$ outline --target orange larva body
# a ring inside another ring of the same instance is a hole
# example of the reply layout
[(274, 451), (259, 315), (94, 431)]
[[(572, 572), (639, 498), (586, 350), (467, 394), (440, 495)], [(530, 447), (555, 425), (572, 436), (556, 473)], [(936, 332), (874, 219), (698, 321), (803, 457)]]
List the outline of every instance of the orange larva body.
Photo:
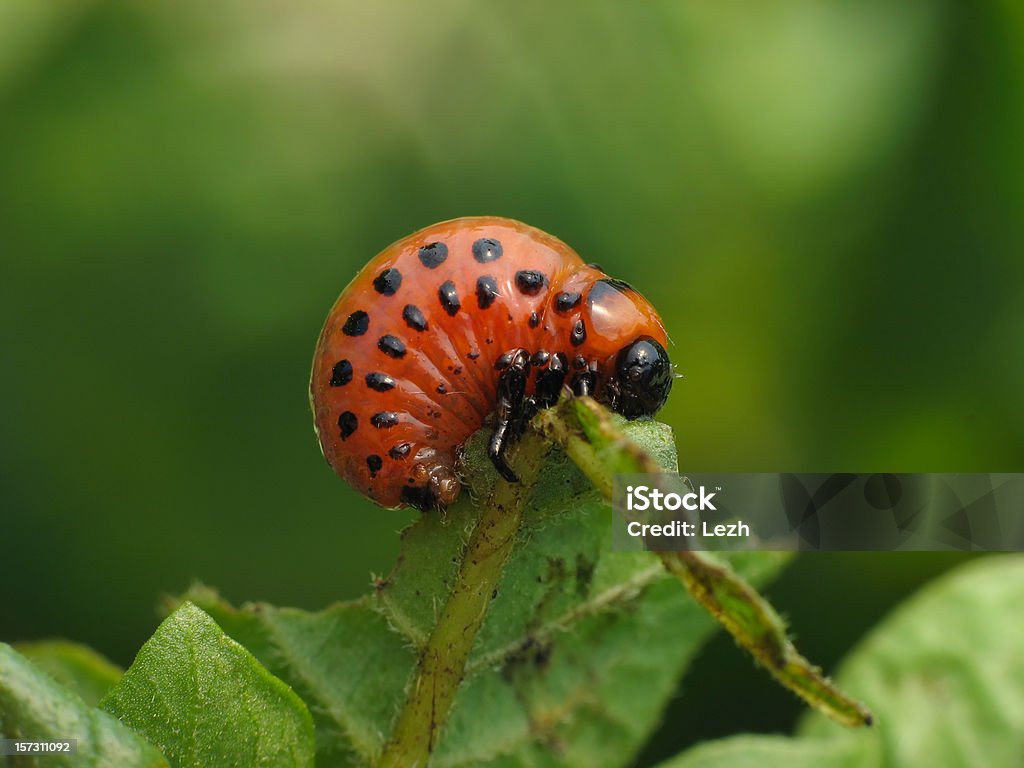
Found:
[[(616, 356), (631, 340), (648, 337), (664, 347), (667, 337), (655, 309), (630, 287), (587, 265), (563, 242), (521, 222), (495, 217), (472, 217), (435, 224), (396, 242), (372, 259), (344, 290), (328, 316), (316, 349), (310, 385), (315, 424), (324, 455), (336, 472), (381, 506), (448, 504), (458, 495), (457, 451), (496, 408), (502, 356), (512, 350), (527, 350), (538, 364), (559, 352), (572, 370), (591, 368), (599, 385), (595, 394), (601, 398), (604, 384), (613, 379)], [(536, 376), (528, 377), (526, 396), (535, 392)]]

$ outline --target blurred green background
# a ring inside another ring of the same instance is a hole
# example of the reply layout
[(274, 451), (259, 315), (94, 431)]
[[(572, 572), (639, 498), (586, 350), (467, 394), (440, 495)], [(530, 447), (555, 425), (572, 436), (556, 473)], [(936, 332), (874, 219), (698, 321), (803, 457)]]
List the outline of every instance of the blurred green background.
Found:
[[(371, 575), (388, 571), (409, 513), (378, 510), (351, 492), (322, 462), (312, 431), (305, 388), (312, 349), (329, 305), (358, 268), (388, 243), (434, 221), (485, 212), (519, 218), (551, 232), (643, 291), (662, 310), (684, 375), (662, 416), (676, 428), (683, 466), (707, 471), (1021, 471), (1024, 451), (1024, 10), (1015, 2), (608, 2), (350, 2), (63, 2), (4, 0), (0, 13), (0, 640), (62, 635), (90, 643), (124, 665), (153, 628), (158, 598), (201, 578), (235, 601), (264, 600), (312, 608), (365, 592)], [(813, 659), (832, 665), (895, 601), (963, 556), (870, 554), (805, 556), (769, 591)], [(720, 638), (689, 677), (645, 760), (722, 732), (786, 729), (802, 708)]]

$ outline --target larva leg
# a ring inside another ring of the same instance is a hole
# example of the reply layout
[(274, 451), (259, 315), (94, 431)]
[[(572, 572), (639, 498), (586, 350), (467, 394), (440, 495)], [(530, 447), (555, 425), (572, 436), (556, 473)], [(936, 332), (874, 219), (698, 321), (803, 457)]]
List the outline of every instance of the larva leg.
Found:
[(530, 362), (530, 354), (524, 349), (514, 349), (502, 355), (497, 364), (498, 369), (502, 371), (498, 382), (497, 403), (497, 425), (489, 443), (488, 455), (498, 472), (509, 482), (518, 482), (518, 478), (508, 465), (505, 456), (508, 445), (518, 436), (517, 430), (522, 428), (522, 418), (526, 404), (525, 394)]
[(547, 360), (547, 368), (536, 373), (535, 391), (536, 407), (541, 408), (549, 407), (557, 403), (564, 385), (567, 373), (567, 362), (565, 356), (561, 353), (556, 353)]
[(575, 396), (591, 396), (594, 394), (598, 377), (597, 378), (596, 363), (591, 363), (586, 369), (573, 376), (571, 387)]

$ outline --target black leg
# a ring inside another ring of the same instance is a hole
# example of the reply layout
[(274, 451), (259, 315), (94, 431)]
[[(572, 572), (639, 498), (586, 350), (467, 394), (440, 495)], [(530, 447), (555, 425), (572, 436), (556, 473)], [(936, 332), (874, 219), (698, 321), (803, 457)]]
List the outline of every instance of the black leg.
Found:
[(498, 381), (497, 406), (497, 425), (489, 443), (488, 455), (498, 472), (509, 482), (518, 482), (518, 478), (508, 465), (505, 456), (507, 447), (523, 427), (523, 415), (526, 404), (525, 392), (530, 362), (529, 353), (522, 348), (505, 353), (498, 361), (498, 366), (502, 371)]
[(593, 395), (596, 387), (597, 377), (596, 363), (591, 363), (586, 369), (573, 376), (571, 387), (575, 396), (589, 396)]
[(505, 421), (498, 424), (491, 438), (488, 449), (488, 455), (494, 466), (501, 476), (510, 482), (518, 482), (518, 478), (506, 462), (504, 454), (510, 438), (509, 431), (509, 422)]
[(524, 400), (517, 419), (511, 424), (512, 434), (515, 438), (522, 435), (527, 428), (529, 423), (539, 410), (550, 407), (557, 403), (564, 385), (566, 374), (566, 358), (561, 352), (547, 358), (543, 363), (537, 363), (537, 355), (531, 360), (530, 365), (535, 368), (546, 366), (536, 374), (534, 394)]
[(582, 372), (577, 374), (573, 377), (571, 387), (574, 395), (578, 397), (592, 395), (594, 388), (594, 376), (588, 372)]
[(536, 407), (543, 408), (553, 406), (558, 400), (567, 375), (567, 364), (565, 356), (561, 353), (556, 353), (547, 360), (547, 368), (537, 373), (535, 391)]

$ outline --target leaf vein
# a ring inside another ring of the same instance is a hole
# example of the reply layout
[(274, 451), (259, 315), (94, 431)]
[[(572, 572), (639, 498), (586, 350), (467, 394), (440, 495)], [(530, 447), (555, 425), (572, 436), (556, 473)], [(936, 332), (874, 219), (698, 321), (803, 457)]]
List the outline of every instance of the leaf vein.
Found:
[(300, 655), (291, 652), (290, 646), (280, 634), (274, 621), (268, 619), (265, 623), (270, 638), (277, 650), (281, 663), (289, 668), (294, 676), (302, 681), (306, 689), (311, 693), (318, 705), (338, 726), (347, 738), (345, 746), (351, 749), (366, 763), (371, 763), (380, 750), (380, 742), (358, 725), (352, 714), (344, 706), (338, 706), (336, 699), (332, 697), (316, 682), (317, 678), (302, 662)]
[[(587, 616), (595, 615), (615, 605), (632, 599), (638, 592), (656, 581), (666, 578), (666, 574), (661, 564), (656, 562), (624, 581), (574, 606), (559, 616), (549, 619), (538, 626), (530, 634), (536, 639), (546, 639), (556, 632), (567, 629), (576, 621)], [(467, 666), (466, 675), (468, 677), (483, 669), (492, 668), (513, 655), (522, 647), (525, 637), (521, 637), (501, 647), (471, 660)]]

